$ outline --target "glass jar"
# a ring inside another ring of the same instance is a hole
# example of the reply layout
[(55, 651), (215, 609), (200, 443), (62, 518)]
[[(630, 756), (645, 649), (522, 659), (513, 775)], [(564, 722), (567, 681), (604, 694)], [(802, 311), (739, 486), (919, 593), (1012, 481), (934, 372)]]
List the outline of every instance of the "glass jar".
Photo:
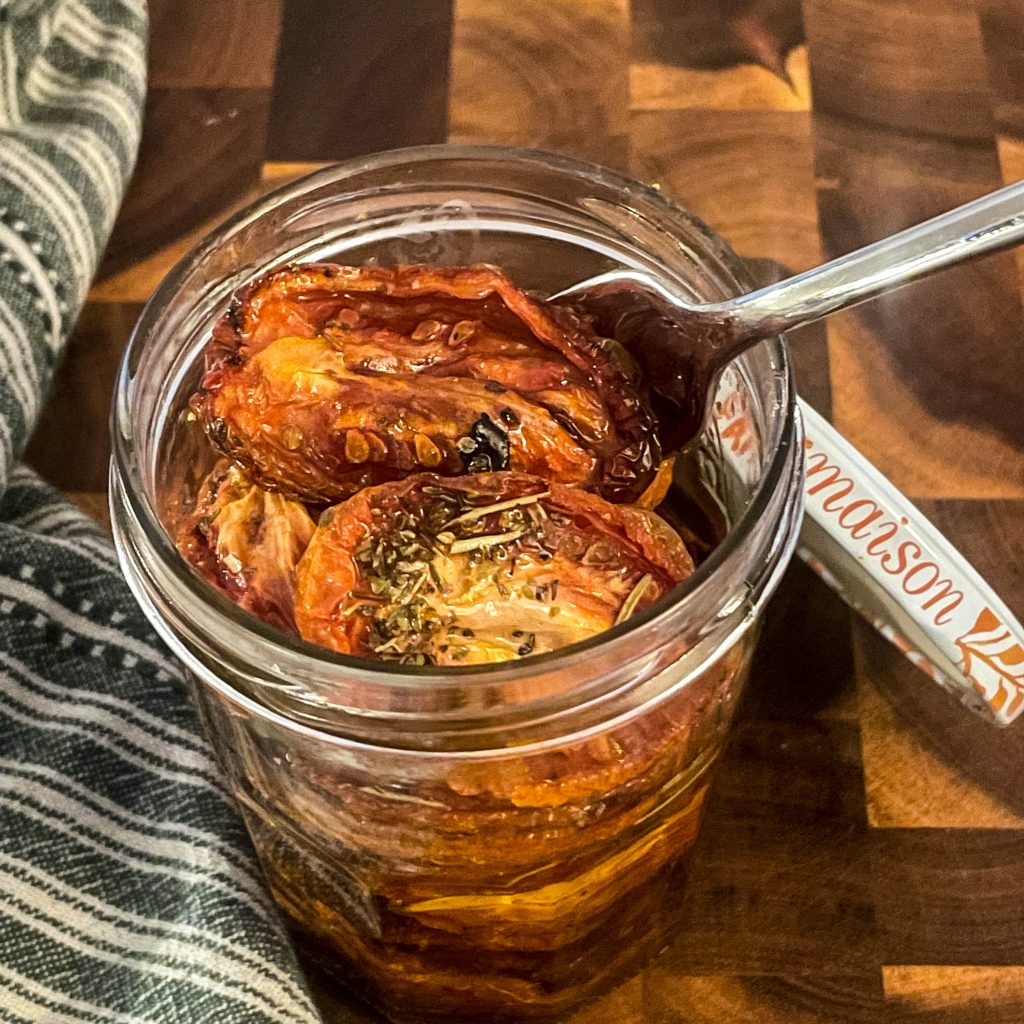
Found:
[(111, 497), (115, 541), (126, 577), (152, 623), (187, 668), (204, 725), (226, 771), (275, 896), (299, 936), (322, 962), (397, 1021), (534, 1019), (561, 1013), (622, 977), (670, 936), (679, 883), (701, 819), (701, 806), (748, 667), (757, 624), (791, 554), (801, 515), (801, 429), (783, 340), (768, 340), (739, 359), (722, 379), (713, 417), (696, 450), (677, 463), (677, 487), (711, 502), (728, 531), (693, 575), (662, 601), (596, 638), (543, 656), (493, 665), (443, 669), (372, 663), (316, 648), (258, 622), (212, 589), (181, 559), (168, 532), (176, 510), (214, 459), (183, 412), (199, 378), (198, 355), (235, 288), (282, 262), (326, 259), (349, 263), (497, 263), (521, 286), (549, 293), (615, 266), (642, 270), (679, 293), (714, 301), (751, 285), (743, 265), (709, 229), (655, 191), (602, 168), (547, 154), (489, 147), (433, 147), (380, 154), (320, 171), (259, 201), (213, 233), (175, 268), (145, 307), (124, 359), (115, 399)]

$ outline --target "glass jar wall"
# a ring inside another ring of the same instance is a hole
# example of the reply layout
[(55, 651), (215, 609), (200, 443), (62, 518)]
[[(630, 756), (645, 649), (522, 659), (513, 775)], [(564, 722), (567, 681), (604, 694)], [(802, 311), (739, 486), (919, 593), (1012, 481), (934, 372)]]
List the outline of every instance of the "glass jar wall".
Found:
[(213, 234), (175, 269), (144, 310), (124, 360), (115, 407), (111, 497), (115, 536), (125, 573), (148, 616), (189, 670), (205, 724), (239, 801), (276, 899), (315, 954), (398, 1021), (527, 1019), (558, 1013), (609, 984), (667, 941), (680, 878), (700, 820), (700, 808), (741, 687), (761, 611), (792, 551), (800, 516), (801, 437), (784, 345), (776, 338), (745, 354), (722, 379), (712, 420), (696, 449), (678, 459), (671, 503), (718, 534), (696, 572), (663, 600), (598, 637), (538, 658), (446, 670), (366, 662), (312, 647), (247, 615), (209, 587), (182, 561), (171, 539), (176, 519), (214, 459), (183, 412), (200, 376), (199, 354), (234, 289), (282, 262), (498, 264), (520, 285), (549, 294), (592, 274), (622, 266), (647, 272), (664, 286), (690, 296), (719, 299), (747, 284), (741, 264), (707, 228), (651, 190), (605, 170), (547, 154), (481, 147), (434, 147), (375, 156), (319, 172), (257, 203)]

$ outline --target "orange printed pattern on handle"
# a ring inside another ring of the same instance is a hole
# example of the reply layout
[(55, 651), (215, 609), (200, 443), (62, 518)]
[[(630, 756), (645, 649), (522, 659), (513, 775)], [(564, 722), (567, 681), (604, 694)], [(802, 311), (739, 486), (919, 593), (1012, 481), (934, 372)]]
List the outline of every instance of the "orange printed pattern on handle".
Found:
[(1012, 718), (1024, 703), (1024, 649), (994, 612), (986, 606), (979, 614), (972, 628), (955, 641), (961, 652), (964, 675), (970, 678), (978, 692), (992, 709), (1008, 718)]

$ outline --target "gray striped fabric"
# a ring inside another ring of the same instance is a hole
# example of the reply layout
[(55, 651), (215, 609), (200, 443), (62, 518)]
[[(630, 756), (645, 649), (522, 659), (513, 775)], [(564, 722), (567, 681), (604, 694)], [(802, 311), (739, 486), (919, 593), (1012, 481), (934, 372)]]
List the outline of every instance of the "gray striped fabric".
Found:
[(224, 783), (198, 732), (179, 670), (142, 617), (119, 574), (111, 547), (99, 528), (25, 468), (16, 465), (62, 345), (84, 298), (135, 158), (144, 91), (145, 6), (138, 0), (0, 0), (0, 666), (0, 1022), (123, 1024), (150, 1021), (202, 1024), (313, 1022), (318, 1019)]

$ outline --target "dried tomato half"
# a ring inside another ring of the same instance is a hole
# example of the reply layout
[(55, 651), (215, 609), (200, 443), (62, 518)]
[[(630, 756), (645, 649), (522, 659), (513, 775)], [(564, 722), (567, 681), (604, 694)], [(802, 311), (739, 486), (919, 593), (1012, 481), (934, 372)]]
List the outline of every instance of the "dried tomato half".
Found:
[(308, 502), (332, 503), (366, 487), (427, 470), (447, 476), (511, 469), (593, 489), (610, 500), (629, 503), (651, 482), (660, 458), (656, 425), (635, 367), (618, 343), (597, 336), (588, 322), (569, 309), (530, 297), (493, 268), (407, 266), (394, 269), (311, 264), (277, 270), (243, 289), (216, 328), (206, 353), (205, 376), (192, 403), (216, 447), (250, 471), (260, 485)]
[(603, 631), (660, 598), (692, 572), (693, 563), (679, 536), (652, 512), (608, 502), (594, 494), (525, 474), (507, 472), (450, 478), (421, 473), (402, 481), (368, 488), (325, 513), (297, 570), (296, 621), (303, 638), (344, 653), (408, 664), (452, 665), (499, 661), (555, 650)]
[(235, 603), (276, 627), (296, 633), (294, 610), (295, 568), (313, 535), (316, 525), (303, 505), (255, 486), (242, 470), (222, 460), (200, 485), (196, 506), (178, 534), (178, 546), (183, 555), (210, 582)]

